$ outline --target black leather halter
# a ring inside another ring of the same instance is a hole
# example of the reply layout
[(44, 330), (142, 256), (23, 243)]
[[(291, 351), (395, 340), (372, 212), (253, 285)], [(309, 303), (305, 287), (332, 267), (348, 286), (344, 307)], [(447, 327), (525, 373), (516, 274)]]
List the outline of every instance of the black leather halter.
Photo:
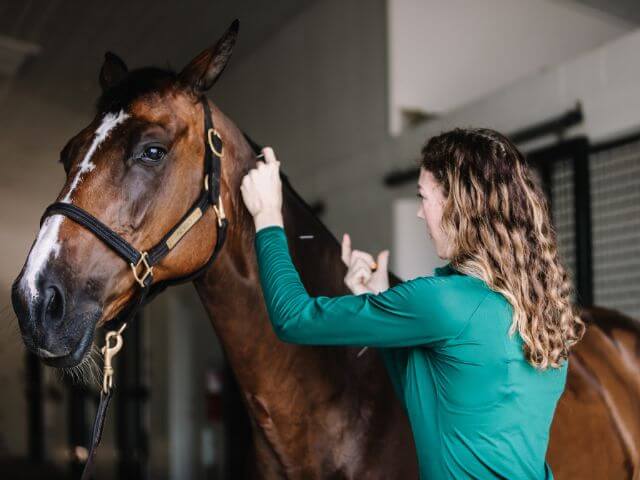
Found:
[[(189, 281), (203, 273), (216, 258), (225, 241), (228, 222), (225, 216), (220, 193), (221, 159), (223, 147), (222, 139), (214, 127), (209, 106), (206, 98), (202, 96), (201, 101), (204, 113), (204, 139), (205, 143), (203, 187), (199, 197), (178, 223), (154, 246), (146, 251), (140, 251), (94, 216), (83, 209), (71, 203), (57, 202), (48, 206), (40, 220), (41, 224), (49, 215), (62, 214), (89, 230), (129, 264), (136, 282), (140, 285), (141, 291), (137, 300), (118, 317), (121, 322), (131, 318), (135, 313), (133, 306), (139, 307), (169, 285)], [(194, 273), (180, 277), (153, 284), (153, 267), (161, 261), (179, 242), (185, 235), (203, 216), (210, 207), (216, 211), (218, 228), (216, 244), (208, 261)]]
[[(203, 96), (201, 100), (204, 116), (204, 139), (205, 143), (203, 187), (199, 197), (183, 217), (155, 246), (145, 251), (140, 251), (94, 216), (83, 209), (70, 203), (57, 202), (48, 206), (41, 219), (41, 224), (48, 216), (58, 214), (64, 215), (89, 230), (129, 264), (135, 279), (141, 288), (137, 297), (111, 324), (127, 323), (146, 302), (170, 285), (191, 280), (202, 274), (213, 262), (222, 248), (226, 237), (228, 222), (225, 216), (220, 194), (221, 158), (223, 151), (222, 139), (214, 127), (207, 99)], [(181, 277), (153, 284), (153, 269), (179, 242), (186, 234), (204, 215), (209, 208), (213, 208), (217, 216), (217, 238), (215, 247), (207, 262), (195, 272)], [(99, 405), (94, 423), (90, 450), (81, 479), (90, 479), (96, 449), (100, 442), (107, 408), (112, 394), (111, 381), (112, 369), (109, 373), (105, 367), (105, 377)], [(112, 351), (114, 356), (121, 347), (121, 338), (117, 347), (110, 347), (108, 335), (104, 351), (106, 368), (108, 352)], [(119, 336), (124, 327), (121, 327), (117, 334)]]

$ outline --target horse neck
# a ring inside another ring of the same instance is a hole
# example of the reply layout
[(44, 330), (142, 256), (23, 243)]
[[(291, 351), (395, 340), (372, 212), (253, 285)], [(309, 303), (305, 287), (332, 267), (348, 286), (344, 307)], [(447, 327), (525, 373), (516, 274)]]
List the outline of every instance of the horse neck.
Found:
[[(376, 362), (367, 355), (357, 358), (358, 349), (305, 347), (281, 342), (274, 333), (263, 300), (254, 245), (255, 232), (252, 221), (239, 196), (232, 193), (232, 210), (235, 218), (231, 218), (227, 240), (219, 258), (195, 285), (241, 388), (246, 391), (264, 393), (271, 398), (280, 395), (291, 395), (289, 390), (281, 388), (284, 374), (291, 389), (304, 388), (309, 384), (320, 385), (327, 396), (334, 395), (337, 390), (344, 391), (347, 373), (351, 374), (350, 382), (361, 375), (368, 375)], [(340, 249), (337, 240), (315, 215), (284, 177), (283, 182), (283, 218), (292, 259), (310, 295), (336, 296), (348, 293), (343, 281), (345, 270), (340, 258)], [(238, 191), (241, 177), (256, 164), (250, 148), (242, 138), (237, 144), (236, 150), (242, 161), (236, 161), (231, 178), (227, 179), (231, 192)]]

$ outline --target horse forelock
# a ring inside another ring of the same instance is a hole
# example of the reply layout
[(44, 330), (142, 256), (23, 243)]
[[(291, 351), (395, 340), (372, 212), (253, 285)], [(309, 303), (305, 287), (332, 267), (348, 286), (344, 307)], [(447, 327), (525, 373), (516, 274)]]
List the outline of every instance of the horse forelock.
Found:
[(173, 85), (177, 77), (176, 72), (171, 69), (164, 69), (156, 67), (145, 67), (130, 71), (124, 78), (114, 85), (103, 92), (96, 102), (96, 108), (99, 113), (116, 112), (123, 109), (128, 110), (134, 101), (146, 95), (156, 93), (160, 93), (164, 90)]

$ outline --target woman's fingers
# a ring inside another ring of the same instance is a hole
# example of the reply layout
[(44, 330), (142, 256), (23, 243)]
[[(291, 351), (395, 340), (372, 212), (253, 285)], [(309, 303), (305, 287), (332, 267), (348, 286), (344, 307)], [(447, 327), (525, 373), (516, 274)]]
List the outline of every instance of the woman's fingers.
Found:
[(342, 245), (341, 258), (343, 262), (347, 267), (350, 265), (351, 253), (351, 241), (350, 236), (346, 233), (343, 234)]
[(349, 268), (356, 258), (362, 258), (368, 265), (371, 269), (375, 269), (379, 268), (378, 262), (371, 255), (366, 252), (358, 250), (352, 250), (351, 245), (351, 240), (349, 234), (345, 233), (344, 232), (341, 247), (341, 258), (344, 264)]
[(367, 260), (361, 257), (357, 257), (352, 255), (351, 262), (349, 268), (349, 269), (354, 270), (358, 268), (365, 268), (371, 271), (371, 263)]
[(266, 146), (263, 150), (265, 162), (258, 162), (255, 168), (250, 169), (242, 180), (240, 188), (245, 205), (250, 213), (255, 218), (262, 213), (269, 212), (281, 212), (282, 204), (282, 187), (279, 172), (280, 162), (278, 162), (272, 148)]
[(263, 147), (262, 151), (264, 158), (266, 164), (277, 163), (279, 163), (272, 148), (270, 147)]
[(350, 260), (352, 264), (357, 258), (364, 260), (367, 264), (368, 264), (370, 268), (374, 268), (374, 264), (376, 264), (376, 262), (374, 258), (369, 253), (357, 250), (352, 250), (351, 254), (351, 258)]
[(350, 270), (345, 278), (345, 284), (353, 290), (354, 287), (363, 285), (367, 283), (371, 277), (371, 271), (365, 267), (360, 266), (356, 268), (351, 270)]
[(362, 287), (368, 283), (372, 277), (372, 272), (368, 264), (363, 259), (359, 258), (352, 262), (345, 277), (345, 283), (353, 293), (362, 292)]
[(377, 261), (377, 267), (379, 271), (386, 272), (388, 269), (389, 250), (384, 250), (378, 254)]

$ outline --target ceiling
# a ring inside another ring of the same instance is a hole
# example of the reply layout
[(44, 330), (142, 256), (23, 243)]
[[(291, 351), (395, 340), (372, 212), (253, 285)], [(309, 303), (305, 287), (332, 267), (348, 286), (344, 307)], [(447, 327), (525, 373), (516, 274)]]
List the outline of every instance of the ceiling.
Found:
[[(392, 134), (398, 134), (412, 127), (416, 116), (423, 119), (446, 114), (529, 76), (575, 59), (637, 29), (639, 24), (623, 15), (623, 1), (601, 2), (598, 8), (571, 0), (447, 0), (387, 0), (388, 9), (389, 67), (389, 95), (390, 129)], [(604, 11), (605, 7), (617, 7), (618, 15)]]
[(572, 0), (576, 3), (582, 4), (629, 22), (640, 24), (640, 2), (637, 0)]
[(0, 1), (0, 35), (40, 47), (40, 52), (25, 63), (19, 73), (21, 82), (27, 82), (33, 95), (46, 95), (49, 101), (68, 102), (68, 91), (73, 89), (78, 105), (85, 105), (99, 94), (97, 78), (105, 51), (112, 50), (123, 58), (130, 68), (148, 65), (168, 66), (179, 69), (200, 51), (216, 41), (235, 18), (240, 18), (240, 33), (234, 59), (250, 54), (252, 49), (278, 30), (281, 25), (311, 4), (313, 0), (282, 0), (267, 2), (256, 0), (198, 1), (180, 2), (164, 0), (108, 1), (51, 0), (52, 1)]

